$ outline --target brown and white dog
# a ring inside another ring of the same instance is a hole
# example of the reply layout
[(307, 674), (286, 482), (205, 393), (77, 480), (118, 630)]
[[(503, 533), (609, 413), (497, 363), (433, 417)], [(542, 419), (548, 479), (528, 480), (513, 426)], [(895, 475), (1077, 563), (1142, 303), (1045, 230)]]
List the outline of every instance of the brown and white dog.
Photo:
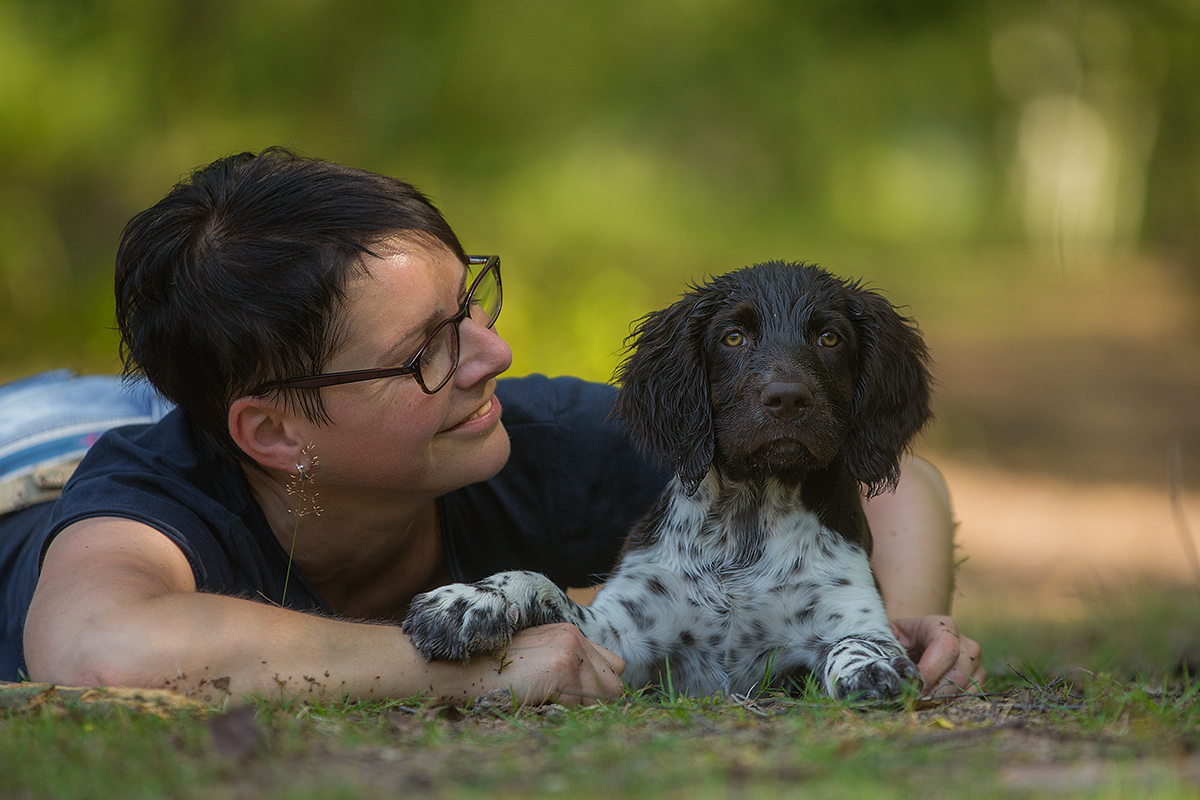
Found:
[(927, 350), (916, 328), (882, 297), (810, 265), (770, 262), (735, 271), (696, 287), (669, 307), (640, 321), (633, 350), (621, 368), (617, 413), (644, 446), (670, 459), (676, 474), (656, 503), (630, 533), (612, 575), (590, 606), (579, 606), (539, 572), (507, 571), (473, 584), (452, 584), (417, 597), (402, 627), (427, 659), (461, 660), (502, 649), (516, 630), (564, 620), (626, 660), (625, 682), (634, 687), (670, 682), (675, 690), (696, 695), (752, 693), (769, 685), (786, 688), (813, 673), (832, 696), (894, 697), (919, 674), (890, 628), (869, 564), (871, 537), (862, 508), (860, 486), (870, 494), (895, 485), (906, 445), (930, 418)]

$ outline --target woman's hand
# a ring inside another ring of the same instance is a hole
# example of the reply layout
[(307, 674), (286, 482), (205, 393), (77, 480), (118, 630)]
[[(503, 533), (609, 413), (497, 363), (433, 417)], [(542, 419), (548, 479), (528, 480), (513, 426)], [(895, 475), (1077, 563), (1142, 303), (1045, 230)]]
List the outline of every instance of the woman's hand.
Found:
[(576, 626), (566, 623), (557, 623), (525, 629), (515, 635), (506, 649), (491, 656), (476, 656), (464, 666), (446, 665), (454, 669), (465, 669), (465, 677), (460, 694), (444, 693), (445, 698), (459, 701), (499, 689), (508, 691), (519, 704), (536, 705), (551, 702), (569, 706), (589, 705), (605, 699), (620, 697), (625, 689), (619, 677), (625, 666), (621, 658), (605, 648), (587, 639)]
[(915, 618), (892, 620), (891, 626), (900, 642), (908, 651), (911, 658), (915, 661), (924, 681), (923, 691), (926, 696), (944, 696), (963, 692), (977, 693), (982, 691), (986, 673), (982, 663), (980, 645), (960, 633), (954, 620), (948, 616), (933, 615)]

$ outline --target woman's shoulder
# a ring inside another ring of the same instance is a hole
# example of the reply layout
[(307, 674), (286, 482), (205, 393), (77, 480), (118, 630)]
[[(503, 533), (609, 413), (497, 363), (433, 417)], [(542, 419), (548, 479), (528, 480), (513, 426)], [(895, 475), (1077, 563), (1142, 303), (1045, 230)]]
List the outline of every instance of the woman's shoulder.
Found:
[(154, 424), (117, 427), (107, 432), (92, 446), (67, 484), (59, 501), (58, 518), (92, 516), (110, 513), (142, 519), (159, 528), (176, 526), (183, 519), (206, 523), (206, 527), (224, 528), (234, 519), (244, 516), (250, 496), (238, 467), (231, 464), (196, 435), (181, 411), (175, 410)]
[[(241, 470), (197, 437), (180, 411), (174, 411), (155, 425), (114, 429), (101, 438), (84, 459), (54, 507), (47, 540), (68, 526), (89, 517), (112, 516), (125, 518), (148, 525), (175, 543), (188, 559), (200, 590), (229, 595), (278, 597), (284, 582), (287, 556), (271, 532)], [(296, 608), (320, 606), (313, 592), (297, 589), (288, 595)]]
[(608, 424), (616, 392), (615, 388), (607, 384), (592, 382), (573, 377), (565, 376), (551, 378), (540, 374), (532, 374), (524, 377), (500, 379), (497, 383), (496, 393), (503, 407), (503, 418), (506, 426), (531, 424), (553, 425), (575, 423)]

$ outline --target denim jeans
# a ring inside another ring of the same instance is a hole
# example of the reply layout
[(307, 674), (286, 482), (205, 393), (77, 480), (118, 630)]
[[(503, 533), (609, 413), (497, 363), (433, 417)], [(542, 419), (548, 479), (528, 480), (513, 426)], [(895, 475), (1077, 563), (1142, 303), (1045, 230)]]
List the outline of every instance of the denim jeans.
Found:
[(80, 376), (66, 369), (41, 373), (0, 386), (0, 515), (56, 497), (86, 451), (108, 429), (124, 425), (154, 423), (174, 408), (143, 380), (126, 381), (114, 376)]

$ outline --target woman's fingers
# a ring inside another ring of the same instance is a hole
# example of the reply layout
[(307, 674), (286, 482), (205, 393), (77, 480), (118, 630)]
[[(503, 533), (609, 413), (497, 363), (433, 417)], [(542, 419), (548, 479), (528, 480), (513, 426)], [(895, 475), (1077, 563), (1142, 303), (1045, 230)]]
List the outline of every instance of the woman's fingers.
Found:
[(931, 696), (981, 691), (986, 674), (982, 661), (981, 647), (978, 643), (961, 634), (952, 618), (938, 615), (893, 621), (892, 626), (899, 640), (915, 660), (924, 682), (924, 691)]

